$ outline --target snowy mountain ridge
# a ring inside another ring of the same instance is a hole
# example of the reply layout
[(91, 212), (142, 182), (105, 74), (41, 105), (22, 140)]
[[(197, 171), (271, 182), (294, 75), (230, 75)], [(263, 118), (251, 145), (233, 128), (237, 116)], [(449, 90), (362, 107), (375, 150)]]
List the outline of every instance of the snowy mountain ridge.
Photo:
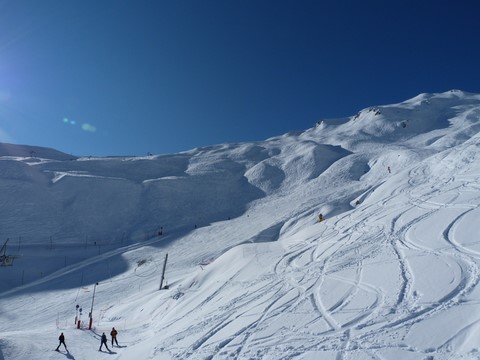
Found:
[[(107, 354), (98, 353), (99, 335), (115, 326), (119, 331), (120, 348), (113, 348), (109, 358), (130, 359), (475, 359), (479, 357), (480, 315), (480, 244), (476, 241), (479, 194), (480, 95), (456, 90), (437, 94), (422, 94), (401, 103), (370, 107), (347, 119), (323, 120), (307, 131), (274, 137), (261, 142), (217, 145), (169, 155), (97, 158), (74, 157), (51, 149), (0, 144), (0, 232), (7, 242), (6, 254), (17, 255), (12, 266), (0, 267), (0, 359), (52, 359), (64, 356), (51, 351), (60, 332), (65, 332), (70, 352), (63, 355), (72, 359), (101, 359)], [(169, 289), (157, 290), (165, 254), (169, 255), (166, 275)], [(92, 331), (85, 328), (94, 288), (96, 292)], [(84, 309), (82, 329), (76, 329), (73, 320), (77, 303)], [(327, 219), (317, 222), (320, 213)]]

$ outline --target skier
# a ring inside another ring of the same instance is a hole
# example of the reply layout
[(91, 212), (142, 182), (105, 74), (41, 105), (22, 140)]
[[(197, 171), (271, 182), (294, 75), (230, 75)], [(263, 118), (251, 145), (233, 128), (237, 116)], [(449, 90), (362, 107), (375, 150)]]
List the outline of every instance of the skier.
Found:
[(111, 332), (110, 334), (112, 338), (111, 340), (112, 342), (112, 348), (114, 345), (114, 341), (118, 347), (118, 342), (116, 337), (118, 333), (114, 327), (113, 327)]
[(323, 214), (319, 214), (318, 218), (318, 222), (323, 222), (324, 220)]
[(65, 343), (65, 338), (63, 332), (62, 332), (59, 337), (58, 340), (59, 338), (59, 344), (57, 348), (56, 347), (55, 351), (59, 351), (59, 346), (63, 344), (65, 348), (65, 349), (68, 353), (68, 351), (67, 347)]
[(107, 345), (107, 337), (104, 332), (101, 337), (101, 344), (99, 350), (100, 351), (102, 350), (102, 346), (105, 345), (106, 349), (110, 352), (110, 350)]

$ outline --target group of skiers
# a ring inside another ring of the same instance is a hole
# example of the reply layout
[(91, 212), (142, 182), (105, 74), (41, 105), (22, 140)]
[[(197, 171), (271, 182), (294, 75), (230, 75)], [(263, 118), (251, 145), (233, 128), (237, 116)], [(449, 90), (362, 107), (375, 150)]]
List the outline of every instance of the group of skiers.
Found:
[[(110, 333), (111, 337), (112, 347), (114, 346), (114, 342), (118, 347), (117, 334), (118, 334), (117, 330), (113, 327)], [(68, 350), (65, 341), (65, 337), (62, 331), (58, 339), (59, 340), (59, 344), (55, 351), (59, 351), (60, 346), (63, 344), (63, 347), (64, 345), (66, 351), (68, 352)], [(107, 337), (104, 331), (101, 337), (101, 344), (99, 350), (100, 351), (101, 351), (104, 344), (108, 352), (109, 351), (110, 351), (107, 344)]]

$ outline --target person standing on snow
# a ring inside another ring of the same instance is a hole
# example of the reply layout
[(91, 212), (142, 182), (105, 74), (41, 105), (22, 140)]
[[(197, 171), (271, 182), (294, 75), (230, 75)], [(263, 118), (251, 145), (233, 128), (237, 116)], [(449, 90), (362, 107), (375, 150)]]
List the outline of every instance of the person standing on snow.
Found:
[(114, 341), (118, 347), (118, 342), (116, 337), (118, 333), (114, 327), (113, 327), (111, 332), (110, 334), (112, 338), (111, 340), (112, 342), (112, 348), (114, 345)]
[(68, 353), (68, 351), (67, 347), (65, 343), (65, 338), (63, 332), (62, 332), (59, 337), (58, 340), (59, 338), (59, 344), (57, 348), (56, 347), (55, 351), (59, 351), (59, 347), (63, 344), (65, 348), (65, 349)]
[(99, 350), (100, 351), (101, 351), (103, 346), (104, 344), (106, 348), (110, 353), (110, 350), (107, 345), (107, 337), (104, 332), (101, 337), (101, 344)]

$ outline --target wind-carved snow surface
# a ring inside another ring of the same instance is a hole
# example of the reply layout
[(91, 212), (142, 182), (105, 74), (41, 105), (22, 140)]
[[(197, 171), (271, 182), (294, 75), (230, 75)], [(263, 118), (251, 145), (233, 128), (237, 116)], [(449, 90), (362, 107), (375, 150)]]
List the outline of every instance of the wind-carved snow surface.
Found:
[[(478, 238), (480, 191), (480, 95), (452, 91), (440, 94), (423, 94), (399, 104), (373, 107), (347, 119), (327, 120), (300, 134), (288, 134), (256, 143), (218, 145), (178, 154), (140, 158), (75, 158), (36, 148), (37, 156), (29, 156), (29, 147), (4, 147), (0, 152), (0, 222), (2, 239), (9, 238), (6, 255), (17, 255), (12, 266), (0, 268), (0, 358), (11, 359), (381, 359), (476, 359), (480, 357), (480, 242)], [(119, 347), (110, 347), (111, 353), (98, 353), (102, 331), (108, 334), (113, 326), (118, 330)], [(54, 353), (59, 333), (64, 332), (69, 352)], [(166, 281), (169, 289), (158, 290), (167, 252)], [(74, 324), (77, 303), (83, 309), (80, 330)], [(87, 326), (96, 282), (92, 331)], [(327, 219), (317, 222), (320, 213)]]

